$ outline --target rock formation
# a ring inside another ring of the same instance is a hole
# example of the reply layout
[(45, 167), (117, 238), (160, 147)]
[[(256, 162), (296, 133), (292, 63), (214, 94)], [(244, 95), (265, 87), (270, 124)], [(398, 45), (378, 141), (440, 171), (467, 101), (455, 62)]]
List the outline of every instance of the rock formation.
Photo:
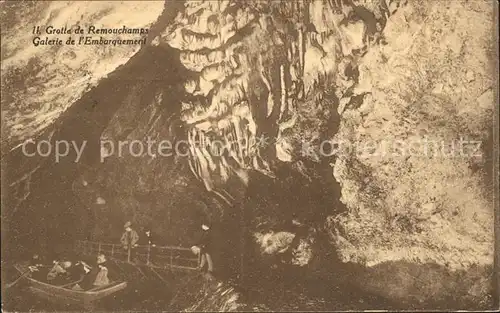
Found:
[[(307, 273), (330, 272), (338, 280), (397, 301), (430, 306), (452, 298), (457, 305), (490, 306), (492, 289), (493, 233), (492, 117), (494, 112), (494, 40), (490, 35), (494, 20), (492, 3), (480, 1), (449, 1), (435, 2), (379, 0), (256, 1), (169, 1), (143, 7), (134, 3), (65, 6), (57, 3), (18, 5), (20, 9), (2, 35), (2, 92), (9, 96), (2, 98), (2, 151), (11, 167), (8, 172), (12, 221), (23, 220), (41, 204), (56, 217), (41, 212), (33, 213), (54, 223), (66, 207), (45, 195), (51, 188), (43, 185), (48, 173), (69, 173), (53, 179), (71, 194), (76, 220), (83, 219), (93, 237), (115, 239), (125, 220), (133, 219), (137, 225), (153, 224), (153, 230), (171, 244), (188, 245), (195, 238), (200, 219), (207, 218), (217, 226), (217, 261), (237, 276), (243, 250), (249, 271), (281, 267)], [(111, 25), (122, 22), (126, 6), (142, 16), (134, 27), (149, 27), (148, 48), (105, 48), (94, 46), (83, 49), (32, 47), (12, 39), (22, 33), (19, 22), (41, 10), (40, 25), (67, 19), (77, 13), (85, 15), (81, 23)], [(27, 138), (90, 140), (80, 165), (68, 161), (55, 165), (41, 158), (23, 159), (18, 145)], [(130, 148), (119, 154), (115, 143), (148, 140), (179, 142), (177, 155), (136, 157)], [(191, 306), (192, 310), (219, 309), (238, 294), (225, 285)], [(228, 300), (215, 305), (209, 297)]]

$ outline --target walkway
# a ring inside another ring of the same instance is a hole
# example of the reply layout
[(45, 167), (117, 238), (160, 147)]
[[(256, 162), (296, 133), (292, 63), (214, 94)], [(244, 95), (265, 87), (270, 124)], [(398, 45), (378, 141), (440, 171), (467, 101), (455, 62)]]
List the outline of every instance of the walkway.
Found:
[(89, 241), (77, 241), (75, 247), (75, 251), (79, 251), (85, 255), (97, 255), (99, 252), (105, 254), (107, 258), (120, 263), (127, 263), (137, 265), (141, 265), (153, 268), (164, 269), (173, 269), (193, 271), (197, 269), (199, 262), (198, 258), (194, 256), (189, 248), (172, 246), (160, 246), (140, 245), (135, 248), (135, 255), (119, 244), (115, 244)]

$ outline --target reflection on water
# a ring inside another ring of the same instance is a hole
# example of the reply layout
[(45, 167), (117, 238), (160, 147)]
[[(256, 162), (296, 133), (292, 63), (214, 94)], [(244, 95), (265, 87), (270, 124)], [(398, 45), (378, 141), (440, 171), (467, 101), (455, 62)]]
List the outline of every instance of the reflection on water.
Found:
[[(300, 279), (294, 276), (285, 276), (278, 279), (272, 276), (259, 276), (259, 281), (248, 285), (243, 293), (244, 297), (237, 302), (243, 305), (243, 311), (313, 311), (387, 309), (396, 310), (405, 307), (376, 296), (364, 293), (343, 283), (335, 284), (333, 279), (326, 277), (312, 279), (307, 277)], [(196, 310), (218, 310), (224, 300), (224, 292), (220, 293), (215, 292), (211, 293), (201, 292), (205, 281), (197, 281), (195, 276), (180, 274), (169, 277), (168, 283), (153, 279), (130, 277), (126, 280), (128, 284), (127, 288), (97, 302), (93, 311), (106, 311), (111, 312), (128, 311), (151, 312), (179, 310), (188, 308), (194, 305)], [(4, 310), (10, 312), (46, 312), (65, 311), (82, 312), (82, 307), (63, 305), (36, 298), (30, 293), (26, 282), (21, 280), (20, 283), (9, 289), (2, 297)], [(2, 283), (14, 281), (20, 274), (15, 273), (3, 279)], [(180, 295), (185, 300), (171, 306), (170, 302), (174, 297), (178, 299)], [(227, 285), (222, 291), (228, 289)]]
[(100, 308), (111, 311), (120, 310), (140, 310), (155, 311), (167, 309), (169, 302), (172, 297), (172, 293), (165, 284), (161, 284), (153, 281), (145, 282), (138, 281), (137, 283), (130, 282), (127, 288), (119, 292), (100, 302), (98, 306)]
[[(245, 300), (247, 310), (257, 311), (260, 306), (266, 310), (310, 311), (339, 309), (343, 310), (384, 308), (388, 308), (391, 304), (365, 294), (360, 294), (346, 288), (346, 286), (332, 285), (328, 284), (327, 289), (323, 281), (299, 281), (283, 278), (279, 280), (262, 277), (257, 285), (252, 286), (253, 292), (249, 293)], [(127, 288), (97, 302), (94, 311), (106, 311), (110, 312), (127, 311), (155, 312), (160, 311), (170, 311), (170, 302), (175, 292), (185, 294), (186, 298), (181, 308), (186, 308), (200, 301), (199, 297), (204, 297), (199, 292), (201, 285), (191, 279), (186, 280), (186, 276), (178, 275), (167, 284), (153, 279), (145, 279), (129, 277)], [(3, 309), (10, 312), (71, 311), (82, 312), (82, 307), (63, 305), (36, 298), (28, 291), (26, 282), (21, 282), (5, 293)], [(197, 308), (202, 310), (218, 307), (217, 304), (224, 299), (216, 296), (204, 301), (206, 307)], [(20, 275), (15, 273), (5, 281), (13, 281)], [(179, 287), (185, 284), (174, 286), (180, 281), (188, 282), (184, 289)]]

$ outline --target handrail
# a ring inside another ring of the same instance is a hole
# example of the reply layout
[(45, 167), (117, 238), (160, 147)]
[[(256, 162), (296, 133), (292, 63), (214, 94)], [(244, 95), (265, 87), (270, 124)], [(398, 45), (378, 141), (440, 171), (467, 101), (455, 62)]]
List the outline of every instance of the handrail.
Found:
[[(162, 246), (142, 245), (138, 245), (134, 247), (134, 258), (142, 257), (147, 266), (157, 267), (159, 261), (165, 267), (194, 270), (199, 266), (200, 260), (196, 257), (192, 257), (191, 250), (188, 248), (172, 246)], [(109, 257), (115, 259), (125, 258), (127, 263), (136, 263), (136, 260), (131, 260), (132, 252), (131, 247), (126, 248), (121, 244), (107, 243), (84, 240), (79, 240), (76, 242), (78, 249), (82, 250), (84, 254), (103, 253), (108, 254)], [(191, 257), (186, 257), (187, 253)]]
[[(190, 248), (174, 246), (160, 246), (156, 245), (155, 248), (160, 249), (183, 250), (181, 251), (191, 251)], [(94, 244), (99, 245), (99, 244), (103, 245), (112, 246), (117, 246), (121, 247), (124, 245), (118, 244), (108, 243), (98, 242), (86, 240), (79, 240), (77, 241), (87, 243)], [(147, 247), (150, 245), (137, 245), (137, 247)]]

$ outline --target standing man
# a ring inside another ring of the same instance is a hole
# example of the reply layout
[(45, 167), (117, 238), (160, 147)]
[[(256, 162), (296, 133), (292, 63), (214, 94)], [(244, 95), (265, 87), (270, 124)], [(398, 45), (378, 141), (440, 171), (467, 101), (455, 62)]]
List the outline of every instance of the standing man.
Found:
[(207, 223), (202, 223), (202, 235), (198, 245), (200, 249), (201, 260), (200, 262), (199, 269), (203, 271), (206, 262), (207, 265), (207, 273), (212, 275), (213, 271), (213, 263), (211, 255), (212, 253), (212, 236), (210, 228)]
[(142, 241), (144, 245), (147, 245), (148, 249), (149, 257), (149, 261), (148, 259), (150, 265), (154, 265), (154, 260), (155, 252), (156, 243), (155, 245), (154, 237), (149, 226), (144, 229), (145, 230), (143, 238), (143, 241)]
[(122, 235), (121, 240), (120, 240), (123, 247), (128, 253), (129, 251), (128, 257), (128, 261), (129, 263), (132, 259), (135, 263), (136, 260), (135, 251), (139, 237), (136, 231), (131, 228), (132, 225), (130, 221), (129, 221), (124, 224), (125, 231)]

